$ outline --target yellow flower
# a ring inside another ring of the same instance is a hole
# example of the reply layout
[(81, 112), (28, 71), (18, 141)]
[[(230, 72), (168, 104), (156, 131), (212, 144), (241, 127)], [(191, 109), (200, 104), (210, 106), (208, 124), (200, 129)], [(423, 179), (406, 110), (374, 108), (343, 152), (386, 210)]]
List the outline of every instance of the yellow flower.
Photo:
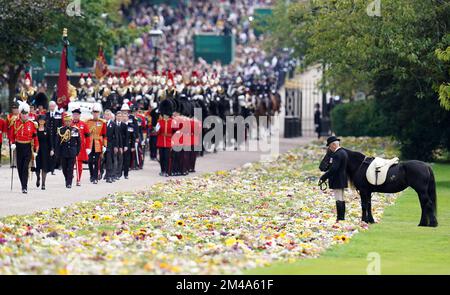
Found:
[(97, 220), (99, 219), (99, 216), (97, 214), (93, 214), (91, 217), (92, 219)]
[(237, 239), (233, 237), (229, 238), (225, 240), (225, 245), (228, 247), (230, 247), (236, 244), (237, 243)]
[(112, 216), (108, 215), (104, 215), (106, 216), (102, 216), (102, 220), (107, 221), (112, 220)]
[(341, 236), (341, 241), (345, 243), (348, 243), (350, 240), (350, 238), (344, 235)]
[(159, 209), (163, 207), (163, 206), (162, 202), (158, 201), (155, 201), (151, 206), (152, 208)]
[(185, 224), (186, 223), (182, 220), (178, 220), (176, 223), (176, 225), (180, 226), (184, 226)]
[(67, 275), (69, 274), (69, 270), (68, 272), (67, 268), (63, 268), (61, 269), (60, 269), (57, 271), (58, 275)]

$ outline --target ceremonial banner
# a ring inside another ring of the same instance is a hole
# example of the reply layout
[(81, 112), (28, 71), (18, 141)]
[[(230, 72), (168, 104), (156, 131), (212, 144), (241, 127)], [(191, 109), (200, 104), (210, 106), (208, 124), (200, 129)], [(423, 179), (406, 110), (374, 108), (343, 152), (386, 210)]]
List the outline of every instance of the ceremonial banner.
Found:
[(57, 104), (59, 108), (66, 108), (70, 101), (68, 93), (68, 89), (67, 68), (67, 46), (68, 45), (64, 44), (61, 56), (61, 60), (60, 65), (58, 82), (57, 87)]
[(95, 61), (95, 67), (94, 65), (95, 71), (95, 75), (97, 79), (99, 79), (105, 76), (108, 72), (108, 68), (106, 60), (103, 52), (102, 47), (100, 47), (99, 50), (98, 56)]

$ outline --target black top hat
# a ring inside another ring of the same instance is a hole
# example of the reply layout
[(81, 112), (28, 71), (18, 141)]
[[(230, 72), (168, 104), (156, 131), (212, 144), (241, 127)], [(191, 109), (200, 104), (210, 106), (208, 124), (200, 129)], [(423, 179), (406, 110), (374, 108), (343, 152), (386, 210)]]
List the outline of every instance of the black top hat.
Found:
[(332, 143), (336, 141), (340, 141), (340, 139), (335, 136), (330, 136), (327, 140), (327, 145), (326, 145), (327, 147)]
[(46, 116), (41, 114), (41, 116), (40, 114), (37, 118), (37, 121), (41, 121), (42, 120), (46, 121)]
[(77, 108), (73, 110), (72, 113), (76, 113), (81, 114), (81, 110), (78, 108)]

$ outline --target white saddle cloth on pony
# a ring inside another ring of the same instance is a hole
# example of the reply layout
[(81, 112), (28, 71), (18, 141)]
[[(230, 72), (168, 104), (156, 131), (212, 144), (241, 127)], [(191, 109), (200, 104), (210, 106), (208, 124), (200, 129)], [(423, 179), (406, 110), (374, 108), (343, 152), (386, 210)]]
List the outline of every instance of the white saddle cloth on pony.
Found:
[(366, 177), (369, 183), (373, 185), (383, 185), (386, 180), (387, 175), (388, 171), (391, 166), (399, 163), (399, 158), (395, 158), (387, 160), (382, 158), (376, 157), (371, 163), (368, 168), (366, 172)]

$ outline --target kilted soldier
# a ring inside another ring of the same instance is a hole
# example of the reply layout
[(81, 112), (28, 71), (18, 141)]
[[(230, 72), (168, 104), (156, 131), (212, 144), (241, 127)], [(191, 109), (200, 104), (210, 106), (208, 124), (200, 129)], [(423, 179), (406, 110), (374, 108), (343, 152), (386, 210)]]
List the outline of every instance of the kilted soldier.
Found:
[(89, 161), (90, 179), (92, 183), (97, 184), (99, 179), (101, 178), (100, 168), (102, 157), (106, 150), (107, 141), (106, 136), (106, 125), (104, 120), (100, 118), (101, 107), (97, 102), (93, 108), (92, 113), (94, 117), (86, 122), (89, 130), (88, 151)]
[[(57, 129), (62, 126), (62, 113), (58, 111), (56, 102), (52, 101), (49, 104), (49, 110), (46, 114), (46, 125), (48, 129), (48, 131), (52, 140), (53, 145), (56, 145)], [(59, 160), (56, 154), (54, 154), (54, 155), (50, 157), (49, 169), (52, 174), (53, 175), (54, 175), (54, 171), (59, 165)], [(50, 147), (54, 150), (55, 150), (55, 146)]]
[(346, 168), (347, 168), (348, 156), (344, 149), (340, 148), (340, 139), (334, 136), (332, 136), (327, 139), (327, 147), (332, 151), (331, 160), (331, 166), (329, 170), (324, 174), (320, 177), (320, 181), (323, 182), (329, 179), (329, 188), (333, 190), (336, 201), (337, 215), (337, 221), (341, 220), (345, 220), (345, 210), (344, 189), (348, 187), (348, 182)]
[(13, 129), (11, 135), (11, 149), (13, 153), (16, 149), (17, 167), (22, 189), (22, 193), (27, 194), (28, 172), (30, 162), (32, 158), (32, 153), (36, 154), (39, 148), (39, 144), (37, 134), (36, 123), (30, 120), (28, 116), (30, 109), (29, 105), (25, 103), (21, 103), (19, 107), (19, 119), (14, 120)]
[(57, 152), (61, 160), (62, 171), (64, 175), (66, 188), (70, 189), (72, 187), (74, 164), (75, 166), (75, 160), (80, 151), (81, 147), (81, 139), (79, 129), (71, 126), (72, 122), (72, 117), (66, 113), (63, 119), (64, 123), (63, 127), (58, 128), (57, 135)]

